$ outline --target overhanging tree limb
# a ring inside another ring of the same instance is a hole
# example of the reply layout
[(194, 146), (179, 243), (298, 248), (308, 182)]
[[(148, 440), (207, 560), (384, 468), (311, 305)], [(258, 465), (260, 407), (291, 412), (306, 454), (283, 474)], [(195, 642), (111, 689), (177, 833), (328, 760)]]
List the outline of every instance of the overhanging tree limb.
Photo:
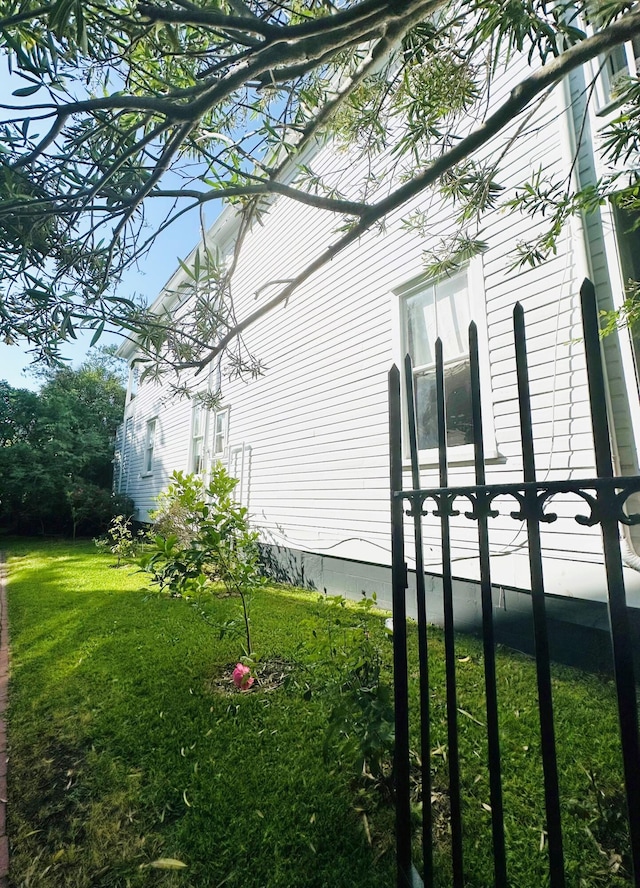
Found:
[(599, 33), (568, 50), (514, 88), (506, 101), (476, 130), (464, 138), (454, 147), (409, 182), (372, 207), (351, 230), (323, 252), (275, 296), (225, 334), (202, 360), (185, 364), (185, 369), (192, 368), (200, 371), (227, 347), (233, 339), (287, 300), (301, 285), (363, 235), (375, 224), (434, 184), (442, 175), (483, 146), (506, 127), (540, 93), (559, 82), (566, 74), (614, 46), (631, 39), (640, 33), (640, 11), (629, 14), (622, 20), (610, 26), (606, 32)]
[[(565, 0), (550, 6), (542, 0), (446, 2), (442, 0), (345, 0), (340, 9), (317, 0), (229, 0), (225, 7), (180, 0), (147, 0), (135, 9), (98, 3), (41, 5), (15, 13), (14, 0), (0, 0), (0, 45), (26, 73), (28, 83), (17, 94), (22, 98), (46, 87), (47, 102), (20, 108), (0, 122), (4, 151), (0, 158), (0, 262), (4, 264), (6, 294), (0, 294), (1, 332), (55, 345), (58, 333), (88, 324), (117, 300), (102, 287), (139, 258), (150, 242), (140, 237), (150, 199), (159, 198), (172, 202), (159, 230), (192, 208), (227, 196), (243, 204), (243, 230), (269, 206), (263, 196), (276, 193), (355, 220), (350, 229), (283, 290), (248, 318), (220, 329), (217, 351), (196, 353), (191, 364), (176, 360), (175, 366), (201, 366), (271, 308), (287, 299), (297, 286), (366, 231), (444, 177), (443, 192), (458, 175), (488, 175), (487, 170), (466, 161), (570, 69), (638, 33), (638, 5), (628, 12), (618, 3), (597, 37), (584, 39)], [(367, 141), (368, 172), (348, 191), (321, 176), (306, 150), (316, 139), (335, 132), (353, 142)], [(486, 42), (494, 34), (504, 50), (538, 57), (544, 66), (522, 82), (499, 109), (470, 132), (465, 123), (473, 119), (496, 74), (496, 53)], [(390, 188), (399, 171), (408, 178), (375, 204), (366, 199), (371, 188)], [(390, 160), (385, 169), (374, 170), (378, 146)], [(492, 184), (479, 182), (469, 190), (480, 194)], [(577, 44), (554, 60), (558, 45)], [(49, 130), (36, 136), (42, 119)], [(579, 12), (587, 0), (575, 0)]]

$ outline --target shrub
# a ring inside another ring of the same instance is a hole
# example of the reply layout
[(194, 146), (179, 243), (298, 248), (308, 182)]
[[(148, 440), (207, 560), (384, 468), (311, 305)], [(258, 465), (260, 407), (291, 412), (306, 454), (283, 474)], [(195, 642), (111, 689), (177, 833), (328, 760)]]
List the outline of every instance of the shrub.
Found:
[(70, 483), (66, 491), (66, 498), (69, 505), (72, 523), (72, 535), (75, 540), (77, 534), (90, 535), (105, 531), (108, 527), (111, 520), (120, 515), (131, 515), (134, 508), (133, 502), (129, 497), (119, 494), (114, 494), (109, 490), (92, 483), (81, 480), (77, 480)]
[(175, 472), (171, 478), (171, 485), (159, 496), (160, 527), (169, 534), (157, 533), (154, 540), (154, 550), (143, 559), (143, 566), (151, 575), (151, 581), (175, 596), (188, 594), (198, 597), (202, 592), (214, 590), (216, 584), (222, 584), (228, 594), (239, 598), (241, 603), (241, 618), (228, 620), (220, 627), (222, 634), (231, 633), (242, 637), (245, 656), (251, 657), (252, 651), (250, 620), (250, 602), (255, 591), (264, 581), (259, 568), (258, 534), (250, 529), (247, 510), (232, 497), (238, 481), (229, 475), (221, 462), (212, 468), (211, 479), (207, 488), (196, 476)]
[(137, 538), (133, 536), (131, 519), (123, 515), (117, 515), (111, 521), (105, 537), (95, 540), (96, 546), (100, 549), (109, 549), (117, 558), (116, 566), (120, 567), (123, 560), (132, 559), (137, 556), (139, 547), (143, 540), (145, 535), (143, 531), (139, 531)]
[(385, 665), (381, 647), (382, 637), (376, 637), (376, 625), (366, 616), (376, 600), (364, 598), (357, 606), (355, 613), (341, 596), (319, 596), (319, 613), (322, 629), (313, 628), (310, 641), (305, 643), (302, 649), (307, 665), (306, 694), (324, 696), (330, 702), (325, 748), (331, 743), (337, 747), (338, 754), (356, 763), (357, 772), (380, 781), (389, 777), (395, 737), (391, 674)]
[(170, 485), (156, 497), (157, 508), (150, 513), (155, 534), (166, 539), (175, 538), (175, 546), (179, 548), (187, 548), (196, 537), (207, 495), (203, 481), (193, 474), (186, 475), (182, 472), (177, 471), (172, 474)]

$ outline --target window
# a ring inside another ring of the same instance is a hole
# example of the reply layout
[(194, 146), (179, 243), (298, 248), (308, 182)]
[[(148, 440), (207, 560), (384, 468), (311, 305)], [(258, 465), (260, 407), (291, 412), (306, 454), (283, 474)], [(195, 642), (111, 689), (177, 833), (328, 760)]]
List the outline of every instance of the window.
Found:
[[(616, 102), (618, 98), (620, 81), (627, 77), (636, 77), (640, 70), (640, 37), (634, 37), (631, 41), (613, 48), (592, 63), (591, 69), (593, 73), (598, 75), (596, 87), (598, 105), (600, 114), (606, 114)], [(598, 30), (596, 24), (587, 22), (587, 31), (592, 34)]]
[(208, 416), (206, 408), (200, 404), (196, 404), (193, 409), (192, 422), (191, 470), (191, 472), (198, 474), (202, 473), (205, 469), (205, 463), (206, 459), (205, 446), (207, 423)]
[(602, 89), (601, 104), (608, 105), (616, 101), (619, 83), (623, 78), (636, 75), (640, 58), (640, 39), (635, 37), (632, 42), (613, 48), (601, 61), (601, 69)]
[(403, 322), (406, 350), (412, 357), (416, 406), (418, 446), (420, 452), (438, 447), (437, 420), (435, 354), (435, 340), (440, 337), (443, 347), (446, 422), (448, 448), (473, 443), (470, 367), (468, 344), (468, 328), (470, 319), (468, 275), (465, 269), (449, 278), (416, 284), (403, 292)]
[(138, 390), (140, 372), (138, 367), (134, 364), (132, 364), (129, 369), (128, 392), (127, 402), (129, 402), (135, 398)]
[(144, 473), (149, 474), (153, 472), (153, 466), (154, 452), (157, 424), (157, 419), (154, 418), (147, 421), (146, 438), (144, 460)]
[(127, 417), (125, 421), (124, 434), (122, 444), (122, 454), (120, 467), (120, 471), (118, 493), (128, 492), (129, 482), (129, 467), (132, 448), (133, 436), (133, 422), (132, 417)]
[(213, 453), (214, 458), (219, 458), (225, 453), (227, 446), (228, 427), (229, 409), (216, 411), (214, 418)]
[(202, 474), (206, 472), (210, 462), (222, 459), (226, 452), (228, 433), (228, 420), (229, 412), (228, 408), (211, 412), (205, 405), (196, 403), (193, 408), (192, 417), (191, 433), (190, 466), (189, 471), (196, 474)]
[(237, 479), (238, 483), (234, 491), (234, 498), (245, 507), (249, 509), (251, 466), (252, 449), (251, 446), (243, 442), (243, 443), (230, 448), (228, 465), (230, 474), (233, 478)]
[[(623, 287), (627, 288), (632, 284), (640, 283), (640, 217), (613, 203), (612, 206), (615, 232), (621, 268)], [(637, 385), (640, 393), (640, 324), (636, 321), (629, 329), (634, 357)], [(632, 296), (628, 291), (624, 297), (628, 299)]]

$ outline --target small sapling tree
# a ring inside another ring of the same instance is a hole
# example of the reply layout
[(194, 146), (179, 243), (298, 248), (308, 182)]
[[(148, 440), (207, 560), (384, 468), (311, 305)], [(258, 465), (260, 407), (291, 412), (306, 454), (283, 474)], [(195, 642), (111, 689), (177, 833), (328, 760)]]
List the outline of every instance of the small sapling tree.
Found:
[(117, 515), (111, 521), (105, 537), (95, 540), (96, 546), (102, 550), (108, 549), (117, 557), (116, 567), (120, 567), (122, 562), (136, 557), (141, 538), (134, 537), (131, 519), (124, 515)]
[(205, 483), (196, 475), (173, 471), (169, 485), (156, 497), (156, 509), (149, 514), (154, 525), (155, 535), (166, 539), (174, 538), (176, 548), (185, 549), (197, 535), (202, 516), (202, 510), (206, 500)]
[[(212, 469), (210, 481), (206, 487), (197, 476), (174, 472), (168, 489), (159, 496), (160, 506), (155, 515), (162, 515), (161, 526), (169, 535), (156, 534), (153, 551), (144, 558), (143, 565), (151, 575), (152, 582), (169, 590), (172, 595), (191, 595), (198, 601), (202, 593), (214, 591), (221, 584), (227, 594), (240, 600), (241, 613), (239, 618), (227, 620), (219, 627), (222, 635), (231, 633), (240, 637), (245, 658), (253, 657), (250, 615), (250, 606), (254, 593), (264, 582), (259, 566), (258, 534), (250, 528), (247, 509), (235, 500), (233, 494), (238, 481), (230, 476), (219, 461)], [(204, 610), (199, 611), (207, 619)]]

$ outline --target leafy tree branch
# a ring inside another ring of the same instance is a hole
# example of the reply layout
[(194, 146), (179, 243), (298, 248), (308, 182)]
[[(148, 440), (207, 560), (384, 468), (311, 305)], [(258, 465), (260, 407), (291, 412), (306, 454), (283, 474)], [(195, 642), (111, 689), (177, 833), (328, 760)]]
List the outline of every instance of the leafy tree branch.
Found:
[[(484, 147), (504, 132), (506, 145), (535, 102), (573, 70), (640, 34), (639, 4), (612, 0), (568, 2), (475, 0), (349, 0), (336, 6), (323, 0), (224, 0), (218, 6), (187, 0), (109, 4), (61, 0), (52, 4), (0, 1), (0, 49), (18, 80), (15, 105), (0, 105), (0, 334), (8, 341), (25, 340), (39, 356), (56, 361), (60, 343), (81, 329), (101, 330), (120, 323), (148, 357), (150, 372), (201, 370), (227, 352), (234, 368), (254, 372), (260, 364), (242, 350), (242, 332), (289, 298), (302, 283), (374, 226), (434, 189), (455, 202), (465, 249), (480, 248), (481, 237), (464, 226), (497, 205), (500, 169), (475, 160)], [(214, 290), (204, 298), (204, 281), (192, 282), (198, 308), (196, 326), (175, 329), (175, 317), (152, 318), (139, 304), (116, 293), (120, 274), (142, 260), (155, 235), (146, 233), (153, 203), (171, 203), (155, 230), (162, 230), (216, 200), (232, 201), (242, 219), (231, 266), (224, 270), (209, 262), (205, 275)], [(238, 319), (233, 298), (233, 274), (246, 232), (268, 212), (274, 195), (336, 214), (336, 239), (252, 313)], [(334, 137), (364, 161), (362, 181), (343, 190), (314, 170), (310, 148)], [(634, 80), (621, 88), (625, 111), (609, 131), (603, 147), (612, 161), (628, 162), (635, 148), (640, 92)], [(531, 70), (497, 109), (485, 112), (495, 79), (517, 52), (527, 60)], [(562, 207), (563, 219), (594, 204), (619, 184), (612, 178), (597, 185), (597, 195), (570, 195)], [(538, 188), (531, 212), (550, 212), (549, 195)], [(590, 34), (583, 28), (587, 18), (597, 30)]]
[(595, 57), (621, 40), (630, 39), (640, 32), (640, 11), (628, 15), (626, 19), (611, 26), (611, 33), (595, 35), (567, 51), (514, 88), (508, 99), (482, 124), (410, 181), (396, 190), (386, 198), (370, 208), (350, 230), (321, 254), (275, 296), (226, 333), (204, 358), (187, 366), (201, 370), (228, 346), (234, 338), (290, 298), (295, 291), (313, 275), (359, 238), (375, 224), (431, 186), (456, 165), (470, 156), (500, 132), (541, 93), (558, 83), (567, 73)]

